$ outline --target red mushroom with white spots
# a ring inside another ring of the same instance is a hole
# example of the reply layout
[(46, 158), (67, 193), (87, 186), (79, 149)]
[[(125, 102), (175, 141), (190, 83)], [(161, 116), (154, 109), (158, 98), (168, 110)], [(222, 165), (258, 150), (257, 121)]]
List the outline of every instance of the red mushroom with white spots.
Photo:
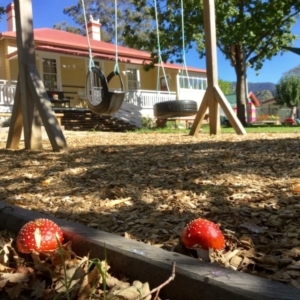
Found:
[(33, 250), (38, 252), (51, 251), (58, 249), (59, 245), (63, 242), (63, 233), (56, 223), (48, 219), (41, 218), (29, 222), (22, 227), (17, 237), (16, 242), (17, 248), (19, 252), (24, 253), (31, 253)]
[(208, 250), (209, 248), (217, 250), (222, 250), (225, 246), (225, 240), (223, 235), (218, 226), (214, 223), (205, 219), (200, 218), (196, 219), (187, 224), (187, 225), (184, 229), (181, 236), (181, 241), (184, 246), (189, 249), (199, 249)]

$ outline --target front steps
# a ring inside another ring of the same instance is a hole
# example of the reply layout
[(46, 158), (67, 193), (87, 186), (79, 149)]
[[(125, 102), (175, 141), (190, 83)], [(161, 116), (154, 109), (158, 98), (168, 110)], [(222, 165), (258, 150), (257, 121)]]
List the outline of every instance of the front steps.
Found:
[(82, 131), (94, 130), (101, 131), (123, 132), (130, 131), (137, 129), (137, 127), (123, 120), (118, 119), (111, 116), (98, 115), (88, 110), (72, 110), (60, 109), (56, 108), (55, 113), (63, 114), (63, 117), (61, 119), (61, 124), (65, 130)]

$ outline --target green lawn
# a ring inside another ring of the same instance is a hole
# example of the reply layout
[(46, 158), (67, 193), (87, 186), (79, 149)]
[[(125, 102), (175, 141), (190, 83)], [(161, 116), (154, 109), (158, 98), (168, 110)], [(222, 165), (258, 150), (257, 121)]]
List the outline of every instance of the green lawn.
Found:
[[(247, 133), (300, 133), (300, 126), (262, 126), (260, 127), (257, 126), (253, 127), (249, 127), (245, 128)], [(167, 126), (168, 127), (156, 129), (158, 128), (150, 129), (141, 129), (136, 132), (147, 133), (151, 133), (155, 132), (164, 133), (189, 133), (190, 129), (176, 128), (174, 126), (174, 122), (168, 122)], [(235, 133), (234, 129), (230, 127), (222, 127), (221, 130), (222, 133)], [(203, 133), (209, 133), (209, 126), (204, 124), (201, 128)]]
[[(247, 127), (245, 128), (247, 133), (300, 133), (300, 126), (263, 126), (259, 127), (259, 126)], [(222, 133), (235, 133), (234, 129), (230, 127), (222, 127)], [(209, 132), (209, 127), (207, 126), (202, 126), (203, 132)]]

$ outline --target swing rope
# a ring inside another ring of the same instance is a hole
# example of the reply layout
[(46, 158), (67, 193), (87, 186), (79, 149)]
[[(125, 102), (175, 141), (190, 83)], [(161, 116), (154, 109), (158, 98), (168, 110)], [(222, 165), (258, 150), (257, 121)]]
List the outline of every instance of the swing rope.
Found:
[(118, 15), (117, 4), (117, 0), (115, 0), (115, 61), (114, 72), (119, 74), (120, 72), (120, 70), (118, 62), (118, 26)]
[(186, 61), (185, 38), (184, 20), (184, 11), (183, 0), (181, 0), (181, 13), (182, 17), (181, 18), (182, 36), (182, 51), (183, 67), (183, 71), (185, 71), (186, 76), (188, 80), (188, 86), (191, 90), (192, 87), (190, 81), (189, 75), (188, 73)]
[(160, 37), (159, 30), (158, 15), (157, 2), (158, 1), (154, 0), (155, 8), (156, 29), (157, 33), (157, 41), (158, 59), (157, 78), (157, 93), (159, 90), (160, 70), (160, 67), (161, 65), (167, 89), (170, 95), (170, 93), (169, 84), (167, 78), (165, 70), (163, 61), (162, 60), (161, 50), (160, 43)]
[(92, 67), (96, 67), (95, 66), (93, 58), (92, 49), (91, 50), (90, 40), (88, 32), (88, 27), (87, 23), (86, 12), (85, 7), (84, 0), (82, 0), (82, 6), (84, 18), (86, 33), (88, 46), (89, 56), (89, 69), (90, 73), (92, 71)]
[[(112, 71), (106, 78), (100, 68), (95, 67), (90, 40), (88, 33), (88, 26), (85, 9), (84, 0), (81, 0), (84, 16), (85, 26), (87, 35), (87, 39), (89, 55), (89, 70), (86, 81), (86, 86), (87, 104), (91, 111), (97, 114), (110, 115), (118, 111), (124, 102), (125, 96), (124, 88), (122, 80), (118, 63), (118, 54), (117, 13), (117, 0), (115, 0), (115, 40), (116, 44), (115, 63), (114, 71)], [(120, 79), (121, 90), (113, 92), (109, 90), (108, 84), (115, 75)]]
[[(95, 67), (95, 64), (93, 58), (92, 50), (90, 42), (90, 40), (88, 32), (88, 24), (87, 20), (85, 7), (84, 0), (81, 0), (84, 18), (86, 33), (88, 46), (89, 56), (89, 69), (90, 73), (92, 71), (92, 67)], [(117, 28), (118, 22), (117, 0), (115, 0), (115, 60), (114, 73), (120, 73), (120, 69), (118, 63), (118, 32)]]

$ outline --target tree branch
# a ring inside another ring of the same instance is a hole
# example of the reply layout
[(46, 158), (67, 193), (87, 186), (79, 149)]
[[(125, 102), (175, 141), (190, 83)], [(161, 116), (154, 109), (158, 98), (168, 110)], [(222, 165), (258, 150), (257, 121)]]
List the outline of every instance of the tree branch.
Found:
[(163, 283), (157, 287), (155, 288), (145, 295), (134, 298), (134, 300), (141, 300), (156, 292), (156, 294), (153, 300), (159, 300), (158, 296), (161, 289), (168, 284), (173, 280), (174, 280), (175, 276), (175, 270), (176, 264), (174, 261), (172, 264), (172, 273), (170, 277)]
[[(252, 52), (254, 52), (258, 45), (261, 43), (262, 39), (269, 35), (270, 35), (272, 30), (267, 30), (269, 31), (264, 31), (257, 39), (257, 41), (255, 45), (250, 49), (246, 58), (247, 60), (248, 58)], [(279, 18), (276, 22), (278, 24), (283, 24), (289, 19), (299, 14), (300, 10), (295, 11), (295, 12), (288, 16), (284, 19)], [(276, 34), (278, 33), (274, 31), (273, 32), (272, 37)], [(256, 55), (256, 59), (260, 56), (258, 55), (260, 54)], [(281, 23), (278, 22), (282, 21), (281, 22)]]

